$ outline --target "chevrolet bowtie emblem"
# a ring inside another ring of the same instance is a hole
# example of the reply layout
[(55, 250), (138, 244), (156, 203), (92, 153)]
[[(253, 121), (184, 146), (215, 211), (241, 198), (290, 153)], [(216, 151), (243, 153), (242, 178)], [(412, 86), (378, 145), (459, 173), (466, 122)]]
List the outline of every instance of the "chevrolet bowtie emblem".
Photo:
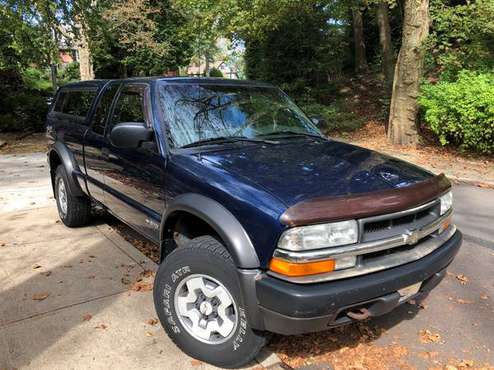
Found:
[(413, 231), (407, 230), (406, 234), (403, 234), (405, 241), (406, 244), (413, 245), (417, 243), (419, 239), (419, 234), (417, 231)]

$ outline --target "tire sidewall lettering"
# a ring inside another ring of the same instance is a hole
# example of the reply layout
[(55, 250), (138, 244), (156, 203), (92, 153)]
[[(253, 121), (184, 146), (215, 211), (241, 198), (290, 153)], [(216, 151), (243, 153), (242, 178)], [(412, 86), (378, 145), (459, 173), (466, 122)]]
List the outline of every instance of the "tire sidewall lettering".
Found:
[[(162, 293), (163, 312), (166, 317), (166, 321), (167, 323), (175, 334), (182, 334), (183, 331), (178, 323), (177, 313), (173, 306), (175, 290), (179, 283), (184, 277), (193, 273), (191, 266), (186, 265), (177, 269), (168, 276), (161, 293)], [(233, 351), (237, 351), (245, 341), (245, 338), (247, 333), (248, 323), (245, 308), (238, 305), (238, 318), (239, 322), (236, 334), (231, 341)]]
[(166, 321), (172, 330), (176, 334), (181, 334), (181, 330), (173, 314), (174, 308), (172, 310), (172, 304), (174, 297), (174, 292), (179, 279), (191, 273), (190, 266), (183, 266), (175, 271), (169, 276), (172, 286), (167, 282), (163, 288), (162, 293), (163, 312), (166, 317)]

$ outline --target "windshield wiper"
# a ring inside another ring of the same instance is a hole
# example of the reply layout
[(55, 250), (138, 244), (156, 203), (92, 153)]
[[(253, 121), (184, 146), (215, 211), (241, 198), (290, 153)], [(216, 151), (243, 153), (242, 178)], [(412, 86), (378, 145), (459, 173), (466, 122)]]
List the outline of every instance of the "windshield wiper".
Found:
[(323, 137), (319, 135), (315, 134), (308, 133), (289, 130), (284, 130), (280, 131), (276, 131), (258, 136), (264, 137), (273, 136), (277, 136), (290, 137), (290, 136), (294, 137), (305, 136), (323, 139)]
[(210, 138), (201, 140), (181, 146), (180, 148), (187, 148), (200, 146), (205, 145), (214, 144), (227, 143), (231, 143), (241, 141), (252, 142), (272, 144), (277, 144), (277, 142), (275, 141), (251, 138), (240, 136), (222, 136), (220, 137)]

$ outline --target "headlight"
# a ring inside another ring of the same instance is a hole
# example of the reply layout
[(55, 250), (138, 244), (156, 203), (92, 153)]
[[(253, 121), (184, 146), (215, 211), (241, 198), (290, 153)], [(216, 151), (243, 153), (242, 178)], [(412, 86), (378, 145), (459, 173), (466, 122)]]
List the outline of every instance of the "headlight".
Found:
[(452, 191), (449, 191), (449, 192), (440, 197), (440, 215), (443, 215), (451, 209), (453, 205), (453, 196)]
[(278, 243), (278, 248), (294, 251), (300, 251), (317, 249), (356, 243), (358, 239), (358, 226), (356, 220), (348, 220), (339, 222), (291, 228), (284, 232)]

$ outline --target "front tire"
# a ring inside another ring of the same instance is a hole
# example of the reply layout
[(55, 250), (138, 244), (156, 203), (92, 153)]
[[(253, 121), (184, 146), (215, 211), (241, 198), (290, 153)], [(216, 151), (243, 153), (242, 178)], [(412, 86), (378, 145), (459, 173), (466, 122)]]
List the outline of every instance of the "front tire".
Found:
[(87, 225), (89, 223), (91, 215), (91, 202), (85, 197), (78, 197), (73, 195), (68, 184), (68, 176), (64, 167), (61, 165), (56, 168), (54, 183), (54, 193), (60, 218), (65, 225), (69, 227), (75, 227)]
[(174, 250), (159, 267), (154, 286), (154, 300), (157, 313), (162, 325), (171, 339), (182, 351), (195, 358), (220, 367), (233, 368), (242, 366), (252, 361), (265, 344), (265, 337), (251, 328), (246, 313), (246, 309), (238, 280), (236, 268), (231, 257), (221, 243), (209, 235), (192, 239), (185, 247)]

